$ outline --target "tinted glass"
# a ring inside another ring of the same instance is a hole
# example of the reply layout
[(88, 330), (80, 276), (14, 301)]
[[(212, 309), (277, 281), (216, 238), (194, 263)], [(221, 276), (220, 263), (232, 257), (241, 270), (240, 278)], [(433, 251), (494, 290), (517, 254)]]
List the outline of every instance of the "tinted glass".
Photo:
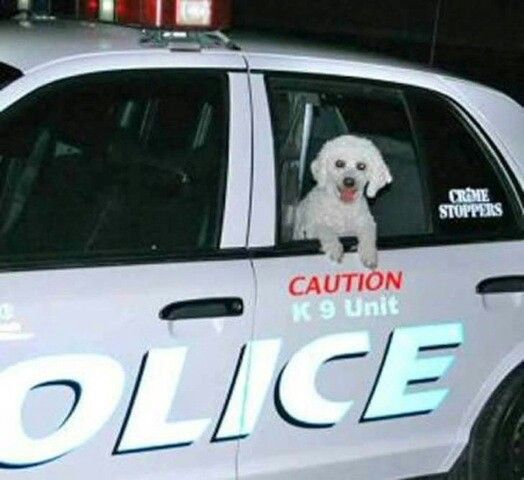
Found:
[(427, 166), (427, 176), (431, 197), (431, 208), (437, 233), (444, 235), (494, 235), (516, 227), (513, 213), (496, 166), (496, 161), (482, 145), (455, 109), (444, 99), (438, 96), (420, 92), (412, 92), (411, 98), (421, 153)]
[(0, 255), (4, 260), (79, 257), (146, 256), (217, 249), (220, 235), (227, 153), (227, 78), (221, 74), (159, 71), (139, 71), (90, 75), (56, 83), (25, 98), (0, 116)]

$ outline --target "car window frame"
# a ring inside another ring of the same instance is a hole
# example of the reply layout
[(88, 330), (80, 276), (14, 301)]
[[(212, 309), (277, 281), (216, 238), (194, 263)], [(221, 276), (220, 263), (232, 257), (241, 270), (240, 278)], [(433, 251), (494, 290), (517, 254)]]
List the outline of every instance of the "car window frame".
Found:
[[(93, 255), (93, 257), (70, 255), (49, 256), (50, 258), (5, 260), (0, 261), (0, 272), (44, 270), (114, 266), (124, 266), (181, 262), (207, 261), (239, 258), (245, 253), (246, 243), (239, 240), (247, 237), (248, 209), (245, 207), (245, 219), (238, 221), (239, 229), (245, 224), (245, 231), (232, 235), (230, 231), (226, 232), (226, 222), (230, 224), (227, 230), (231, 230), (232, 218), (225, 217), (237, 217), (240, 209), (237, 201), (232, 201), (231, 196), (238, 194), (247, 202), (250, 193), (235, 192), (239, 179), (232, 187), (231, 180), (233, 171), (239, 162), (232, 162), (239, 151), (245, 150), (245, 145), (239, 145), (239, 135), (234, 133), (234, 128), (244, 125), (250, 138), (251, 124), (245, 120), (246, 115), (241, 112), (249, 111), (248, 79), (247, 70), (233, 67), (202, 66), (192, 67), (189, 61), (188, 66), (158, 67), (147, 65), (142, 68), (138, 67), (126, 69), (113, 68), (92, 71), (76, 72), (70, 76), (66, 74), (36, 85), (17, 97), (0, 111), (0, 118), (18, 104), (54, 85), (92, 75), (117, 74), (126, 70), (134, 72), (146, 71), (170, 72), (176, 75), (190, 74), (195, 75), (207, 73), (218, 76), (223, 83), (222, 91), (223, 97), (224, 131), (222, 136), (224, 157), (222, 178), (219, 195), (220, 211), (217, 217), (219, 230), (216, 234), (218, 240), (216, 249), (181, 249), (175, 252), (156, 254), (152, 253), (138, 254)], [(251, 163), (247, 162), (249, 170), (251, 173)], [(244, 92), (243, 83), (246, 87)], [(250, 155), (250, 151), (245, 154)]]
[(516, 210), (515, 214), (520, 222), (521, 228), (524, 228), (524, 189), (520, 188), (516, 173), (509, 165), (503, 154), (492, 139), (482, 127), (477, 119), (465, 108), (453, 99), (443, 95), (444, 99), (449, 103), (456, 113), (468, 127), (476, 140), (480, 142), (481, 148), (485, 149), (489, 156), (493, 166), (496, 170), (500, 170), (500, 173), (503, 177), (502, 182), (512, 190), (508, 195), (512, 200), (517, 200), (511, 203)]
[[(375, 85), (381, 87), (400, 89), (408, 100), (410, 91), (417, 91), (438, 97), (459, 116), (464, 127), (482, 149), (494, 170), (507, 197), (512, 216), (518, 221), (515, 231), (484, 235), (474, 234), (470, 236), (446, 235), (437, 232), (419, 235), (402, 235), (378, 238), (377, 243), (379, 250), (391, 250), (418, 247), (425, 247), (483, 243), (487, 242), (520, 240), (524, 239), (524, 218), (520, 196), (515, 174), (511, 169), (503, 155), (485, 130), (473, 117), (471, 113), (455, 99), (444, 93), (435, 89), (397, 82), (352, 76), (313, 73), (281, 70), (257, 70), (256, 73), (262, 73), (264, 77), (265, 93), (268, 101), (274, 158), (275, 206), (274, 245), (271, 247), (255, 248), (261, 255), (269, 254), (269, 250), (278, 255), (308, 255), (318, 253), (319, 244), (318, 240), (301, 240), (283, 243), (280, 238), (281, 220), (279, 182), (277, 167), (277, 154), (272, 93), (269, 81), (274, 78), (283, 78), (288, 80), (337, 82)], [(416, 128), (413, 109), (409, 105), (407, 109), (411, 131), (413, 129), (416, 153), (420, 156), (420, 150)], [(357, 242), (356, 237), (343, 237), (341, 240), (346, 252), (356, 252)], [(424, 191), (429, 191), (428, 179), (426, 174), (421, 183)], [(421, 170), (425, 171), (427, 167), (424, 160), (421, 160)], [(430, 203), (424, 207), (431, 209)]]
[(6, 63), (0, 61), (0, 90), (16, 80), (23, 76), (23, 72), (17, 68), (13, 66)]
[[(524, 214), (522, 198), (519, 191), (515, 175), (502, 154), (496, 147), (487, 133), (478, 124), (470, 113), (455, 100), (439, 92), (430, 92), (448, 110), (483, 153), (484, 159), (490, 166), (491, 171), (496, 177), (498, 182), (506, 196), (512, 217), (518, 224), (515, 234), (517, 239), (521, 238), (518, 231), (524, 237)], [(407, 90), (408, 103), (411, 103), (410, 92), (414, 91), (418, 93), (429, 93), (424, 89), (409, 86)], [(410, 106), (409, 109), (412, 113), (414, 120), (415, 137), (418, 138), (417, 114), (416, 109)], [(439, 239), (447, 239), (456, 235), (454, 234), (446, 235), (442, 233), (435, 233)], [(489, 240), (492, 235), (496, 237), (500, 235), (500, 231), (493, 234), (487, 234), (481, 239)], [(468, 235), (462, 234), (461, 236), (468, 242)], [(475, 237), (480, 234), (474, 233), (470, 237)], [(424, 159), (421, 164), (427, 164)]]

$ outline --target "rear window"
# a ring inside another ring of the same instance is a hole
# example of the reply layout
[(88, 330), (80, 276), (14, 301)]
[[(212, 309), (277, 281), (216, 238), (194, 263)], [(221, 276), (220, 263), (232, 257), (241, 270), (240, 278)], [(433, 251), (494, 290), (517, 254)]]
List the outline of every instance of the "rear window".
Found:
[(19, 70), (7, 64), (0, 62), (0, 89), (4, 87), (13, 81), (22, 76), (22, 72)]

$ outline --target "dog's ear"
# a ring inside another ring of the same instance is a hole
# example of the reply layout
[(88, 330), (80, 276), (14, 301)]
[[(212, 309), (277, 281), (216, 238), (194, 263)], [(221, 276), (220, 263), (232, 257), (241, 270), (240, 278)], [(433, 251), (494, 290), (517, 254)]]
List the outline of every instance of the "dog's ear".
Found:
[(319, 186), (322, 187), (326, 185), (327, 178), (327, 174), (325, 162), (324, 158), (319, 154), (311, 164), (310, 169), (311, 167), (311, 172), (313, 177)]
[(369, 182), (367, 188), (367, 197), (374, 198), (378, 192), (380, 190), (387, 185), (392, 182), (393, 179), (389, 169), (385, 162), (381, 153), (375, 146), (373, 146), (374, 150), (373, 160), (369, 164)]

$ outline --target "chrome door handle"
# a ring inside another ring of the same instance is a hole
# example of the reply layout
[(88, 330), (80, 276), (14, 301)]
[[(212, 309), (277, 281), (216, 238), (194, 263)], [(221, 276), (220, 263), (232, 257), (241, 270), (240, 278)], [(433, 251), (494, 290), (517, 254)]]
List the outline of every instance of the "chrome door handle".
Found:
[(237, 297), (224, 297), (222, 298), (206, 298), (181, 301), (172, 303), (162, 308), (159, 314), (159, 319), (169, 321), (204, 318), (227, 317), (242, 316), (244, 309), (244, 304), (242, 299)]
[(524, 275), (516, 275), (510, 276), (493, 277), (485, 279), (478, 283), (475, 291), (479, 294), (513, 293), (524, 292)]

